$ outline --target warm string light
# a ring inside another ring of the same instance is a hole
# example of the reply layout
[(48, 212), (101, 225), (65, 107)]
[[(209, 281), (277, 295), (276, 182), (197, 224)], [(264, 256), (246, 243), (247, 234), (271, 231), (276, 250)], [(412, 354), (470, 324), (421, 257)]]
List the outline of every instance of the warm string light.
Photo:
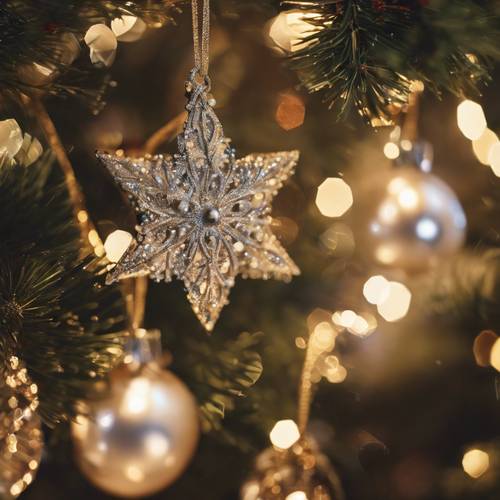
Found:
[(465, 472), (467, 474), (474, 479), (478, 479), (479, 478), (486, 473), (489, 468), (490, 464), (490, 459), (489, 455), (485, 451), (478, 449), (473, 449), (466, 452), (463, 457), (462, 461), (462, 465)]
[(487, 127), (487, 121), (482, 106), (474, 101), (468, 100), (464, 100), (457, 106), (457, 123), (460, 130), (464, 136), (472, 141), (472, 147), (475, 155), (479, 162), (485, 165), (489, 165), (496, 176), (500, 178), (500, 141), (497, 135)]
[(351, 188), (343, 179), (330, 177), (324, 180), (322, 184), (317, 188), (316, 205), (321, 213), (321, 214), (327, 217), (340, 217), (346, 213), (349, 210), (353, 203), (353, 196)]
[(301, 434), (297, 425), (294, 421), (290, 419), (281, 420), (276, 423), (270, 432), (269, 437), (272, 445), (281, 450), (286, 450), (292, 447), (300, 438)]
[(368, 302), (377, 306), (378, 313), (388, 322), (395, 322), (407, 315), (411, 302), (411, 292), (404, 284), (394, 281), (390, 281), (380, 274), (369, 278), (365, 283), (363, 287), (363, 295)]

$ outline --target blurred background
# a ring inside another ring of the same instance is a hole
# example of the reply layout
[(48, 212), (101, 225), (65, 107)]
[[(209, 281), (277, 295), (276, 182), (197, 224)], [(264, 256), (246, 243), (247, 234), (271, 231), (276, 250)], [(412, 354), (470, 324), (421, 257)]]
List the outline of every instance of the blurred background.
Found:
[[(320, 97), (300, 91), (296, 74), (289, 70), (269, 38), (269, 20), (276, 13), (265, 6), (215, 8), (212, 25), (210, 72), (217, 113), (240, 158), (247, 153), (300, 149), (299, 168), (274, 202), (275, 230), (303, 274), (289, 283), (239, 279), (210, 339), (191, 312), (180, 282), (151, 284), (148, 297), (145, 326), (161, 329), (164, 347), (173, 355), (172, 369), (189, 385), (196, 367), (191, 357), (180, 355), (200, 343), (214, 350), (243, 332), (260, 333), (253, 348), (262, 356), (263, 373), (258, 382), (228, 408), (220, 427), (204, 434), (189, 470), (172, 486), (152, 499), (236, 500), (244, 483), (253, 474), (255, 457), (269, 445), (269, 433), (276, 421), (296, 417), (297, 391), (308, 337), (318, 325), (335, 338), (335, 347), (318, 361), (313, 380), (318, 381), (311, 410), (310, 431), (337, 473), (347, 500), (494, 500), (500, 498), (499, 378), (497, 370), (479, 361), (473, 343), (484, 330), (499, 331), (499, 295), (500, 183), (492, 169), (481, 163), (457, 125), (457, 106), (461, 100), (447, 94), (440, 99), (424, 90), (419, 99), (418, 139), (430, 142), (434, 149), (432, 174), (394, 163), (404, 152), (395, 125), (372, 128), (355, 115), (339, 122), (336, 111), (327, 109)], [(132, 151), (141, 147), (147, 138), (185, 109), (184, 82), (193, 63), (190, 12), (177, 15), (176, 25), (150, 31), (136, 43), (120, 45), (110, 75), (118, 84), (110, 89), (103, 112), (95, 116), (74, 100), (51, 100), (47, 106), (70, 154), (92, 218), (104, 238), (118, 228), (134, 233), (130, 210), (108, 172), (94, 159), (96, 149)], [(21, 497), (26, 500), (109, 499), (77, 472), (67, 434), (47, 432), (48, 446), (36, 481)], [(414, 234), (387, 215), (382, 233), (373, 230), (373, 223), (384, 216), (382, 207), (388, 188), (392, 181), (402, 176), (421, 197), (437, 190), (441, 205), (421, 207), (421, 233)], [(480, 99), (490, 130), (499, 131), (498, 70)], [(392, 257), (379, 248), (386, 242), (392, 242), (401, 253)], [(161, 146), (160, 152), (176, 152), (176, 141)], [(402, 125), (404, 112), (394, 116), (396, 125)], [(464, 456), (473, 449), (484, 453), (469, 455), (470, 466)]]

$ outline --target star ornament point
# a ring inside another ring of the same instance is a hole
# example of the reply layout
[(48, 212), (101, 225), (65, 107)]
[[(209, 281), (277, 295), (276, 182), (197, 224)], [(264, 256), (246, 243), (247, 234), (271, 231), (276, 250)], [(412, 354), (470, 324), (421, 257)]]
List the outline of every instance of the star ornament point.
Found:
[(245, 278), (289, 280), (300, 271), (271, 230), (271, 202), (284, 183), (292, 174), (299, 158), (298, 151), (258, 154), (251, 154), (238, 160), (209, 102), (207, 88), (193, 79), (184, 131), (178, 136), (178, 153), (174, 155), (160, 155), (131, 158), (103, 153), (97, 153), (100, 159), (120, 186), (130, 195), (140, 216), (136, 237), (120, 260), (107, 276), (107, 282), (111, 283), (124, 278), (146, 275), (157, 281), (170, 281), (175, 277), (183, 281), (193, 310), (206, 330), (212, 330), (235, 282), (237, 274)]

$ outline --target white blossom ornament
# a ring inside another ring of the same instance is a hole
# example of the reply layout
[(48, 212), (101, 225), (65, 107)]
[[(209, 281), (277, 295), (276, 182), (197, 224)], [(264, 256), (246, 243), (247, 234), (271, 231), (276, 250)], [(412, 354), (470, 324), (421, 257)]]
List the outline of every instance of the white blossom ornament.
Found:
[(155, 280), (171, 281), (174, 276), (183, 280), (194, 312), (207, 330), (212, 330), (238, 274), (251, 278), (289, 280), (300, 272), (271, 230), (271, 202), (283, 184), (293, 172), (299, 156), (297, 151), (262, 154), (252, 154), (237, 160), (219, 121), (212, 108), (213, 98), (209, 97), (210, 83), (208, 77), (200, 79), (195, 68), (186, 85), (189, 101), (186, 107), (188, 114), (183, 133), (178, 136), (179, 154), (150, 156), (137, 159), (98, 153), (99, 157), (122, 188), (131, 195), (141, 216), (137, 239), (131, 245), (107, 278), (108, 284), (123, 278), (147, 274)]
[(15, 119), (7, 119), (0, 122), (0, 156), (5, 155), (11, 159), (19, 152), (23, 144), (23, 134), (20, 127)]
[(117, 40), (115, 35), (111, 29), (104, 24), (93, 24), (88, 30), (85, 35), (84, 40), (90, 49), (90, 59), (93, 64), (100, 64), (107, 67), (111, 66), (115, 58), (117, 46)]
[(129, 15), (123, 15), (123, 16), (113, 19), (111, 23), (111, 28), (116, 37), (119, 42), (134, 42), (141, 38), (147, 27), (146, 23), (141, 19), (135, 16)]

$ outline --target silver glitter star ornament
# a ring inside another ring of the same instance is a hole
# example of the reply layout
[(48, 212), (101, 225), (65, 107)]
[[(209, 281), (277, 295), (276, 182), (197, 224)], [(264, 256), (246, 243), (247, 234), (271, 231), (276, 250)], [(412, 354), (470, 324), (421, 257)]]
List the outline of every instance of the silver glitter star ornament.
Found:
[(296, 151), (262, 154), (252, 154), (237, 160), (219, 121), (213, 110), (213, 98), (209, 96), (210, 84), (208, 76), (200, 81), (197, 70), (193, 70), (186, 85), (188, 100), (187, 109), (188, 115), (183, 132), (178, 137), (178, 154), (149, 156), (137, 159), (100, 153), (98, 155), (117, 182), (133, 199), (140, 216), (137, 239), (132, 243), (116, 266), (107, 276), (108, 284), (121, 279), (147, 274), (153, 279), (171, 281), (174, 276), (183, 280), (193, 309), (200, 321), (207, 330), (212, 330), (238, 274), (244, 277), (289, 281), (299, 270), (271, 230), (271, 202), (283, 184), (293, 173), (300, 154)]

